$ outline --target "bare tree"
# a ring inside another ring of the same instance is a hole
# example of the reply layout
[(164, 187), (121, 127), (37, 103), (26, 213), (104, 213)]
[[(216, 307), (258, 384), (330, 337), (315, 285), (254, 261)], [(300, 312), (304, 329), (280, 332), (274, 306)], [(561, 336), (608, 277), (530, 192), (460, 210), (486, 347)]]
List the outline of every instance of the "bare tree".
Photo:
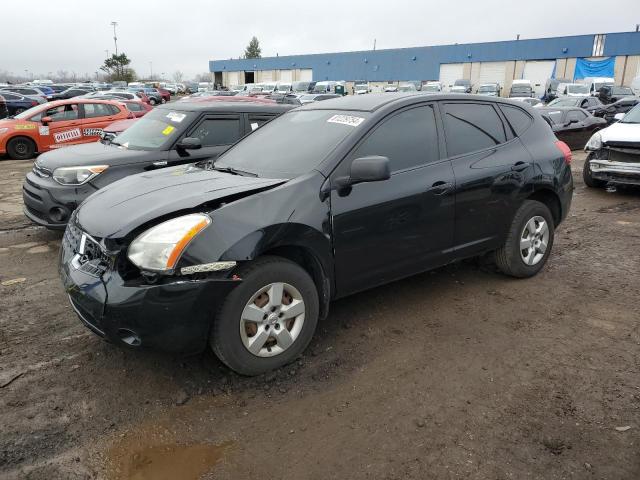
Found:
[(184, 76), (182, 71), (176, 70), (173, 74), (173, 79), (175, 83), (181, 83)]

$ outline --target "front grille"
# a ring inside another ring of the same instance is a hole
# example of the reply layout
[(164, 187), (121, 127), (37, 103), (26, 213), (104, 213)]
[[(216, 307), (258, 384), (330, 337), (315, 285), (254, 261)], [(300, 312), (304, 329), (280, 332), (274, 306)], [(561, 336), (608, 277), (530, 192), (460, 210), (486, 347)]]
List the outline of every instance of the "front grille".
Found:
[(93, 276), (99, 277), (108, 269), (112, 262), (111, 258), (105, 253), (97, 241), (80, 230), (72, 219), (68, 224), (64, 234), (63, 241), (74, 255), (73, 265), (79, 270)]
[(609, 154), (608, 158), (610, 161), (625, 162), (640, 163), (640, 149), (635, 150), (633, 149), (623, 149), (609, 148)]

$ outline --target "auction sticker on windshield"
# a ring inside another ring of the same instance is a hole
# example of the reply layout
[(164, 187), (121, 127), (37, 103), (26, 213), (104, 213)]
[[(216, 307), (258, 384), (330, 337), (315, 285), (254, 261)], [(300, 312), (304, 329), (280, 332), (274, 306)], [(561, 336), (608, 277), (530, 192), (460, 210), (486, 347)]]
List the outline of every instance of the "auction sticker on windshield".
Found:
[(365, 119), (362, 117), (352, 116), (350, 115), (338, 114), (331, 117), (326, 121), (329, 123), (335, 123), (347, 125), (351, 126), (356, 127), (362, 123)]
[(167, 136), (173, 132), (175, 128), (172, 126), (170, 125), (166, 127), (162, 132), (163, 135)]
[(183, 121), (187, 114), (175, 112), (170, 112), (166, 115), (166, 119), (167, 118), (174, 122), (179, 123)]

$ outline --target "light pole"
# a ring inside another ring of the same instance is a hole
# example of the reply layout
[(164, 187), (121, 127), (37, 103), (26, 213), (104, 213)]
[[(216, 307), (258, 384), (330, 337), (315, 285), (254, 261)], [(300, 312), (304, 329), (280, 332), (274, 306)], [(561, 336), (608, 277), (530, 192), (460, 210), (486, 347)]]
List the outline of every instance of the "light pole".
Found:
[(28, 69), (26, 69), (24, 70), (25, 74), (25, 78), (27, 81), (29, 77), (28, 73)]
[(112, 21), (111, 24), (113, 26), (114, 34), (114, 39), (115, 51), (116, 57), (118, 54), (117, 41), (116, 28), (118, 24), (116, 21)]
[(154, 79), (153, 78), (152, 61), (149, 62), (150, 66), (150, 80)]
[(105, 51), (104, 49), (106, 56), (107, 60), (109, 57), (109, 51), (107, 48)]

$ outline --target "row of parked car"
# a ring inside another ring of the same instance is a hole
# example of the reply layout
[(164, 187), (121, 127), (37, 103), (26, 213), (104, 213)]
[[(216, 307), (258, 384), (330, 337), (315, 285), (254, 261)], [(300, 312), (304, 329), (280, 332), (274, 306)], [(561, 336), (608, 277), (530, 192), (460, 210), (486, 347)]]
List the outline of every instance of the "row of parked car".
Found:
[[(222, 361), (241, 374), (255, 375), (294, 360), (308, 345), (318, 321), (327, 316), (333, 299), (464, 258), (491, 253), (502, 272), (517, 277), (533, 276), (545, 265), (553, 244), (554, 231), (569, 212), (572, 192), (571, 149), (553, 133), (545, 111), (506, 99), (463, 95), (351, 95), (298, 107), (267, 98), (271, 93), (257, 96), (235, 95), (200, 96), (158, 106), (111, 139), (81, 139), (85, 125), (60, 127), (66, 121), (84, 122), (92, 105), (122, 106), (118, 100), (77, 99), (78, 110), (58, 107), (56, 119), (37, 107), (17, 121), (22, 131), (47, 130), (64, 146), (40, 155), (23, 184), (24, 213), (35, 222), (53, 229), (66, 228), (62, 244), (60, 274), (72, 305), (82, 322), (98, 335), (127, 348), (148, 347), (195, 353), (210, 345)], [(640, 177), (640, 106), (616, 124), (593, 133), (587, 143), (586, 183), (593, 186)], [(570, 113), (581, 108), (560, 107), (571, 126)]]

